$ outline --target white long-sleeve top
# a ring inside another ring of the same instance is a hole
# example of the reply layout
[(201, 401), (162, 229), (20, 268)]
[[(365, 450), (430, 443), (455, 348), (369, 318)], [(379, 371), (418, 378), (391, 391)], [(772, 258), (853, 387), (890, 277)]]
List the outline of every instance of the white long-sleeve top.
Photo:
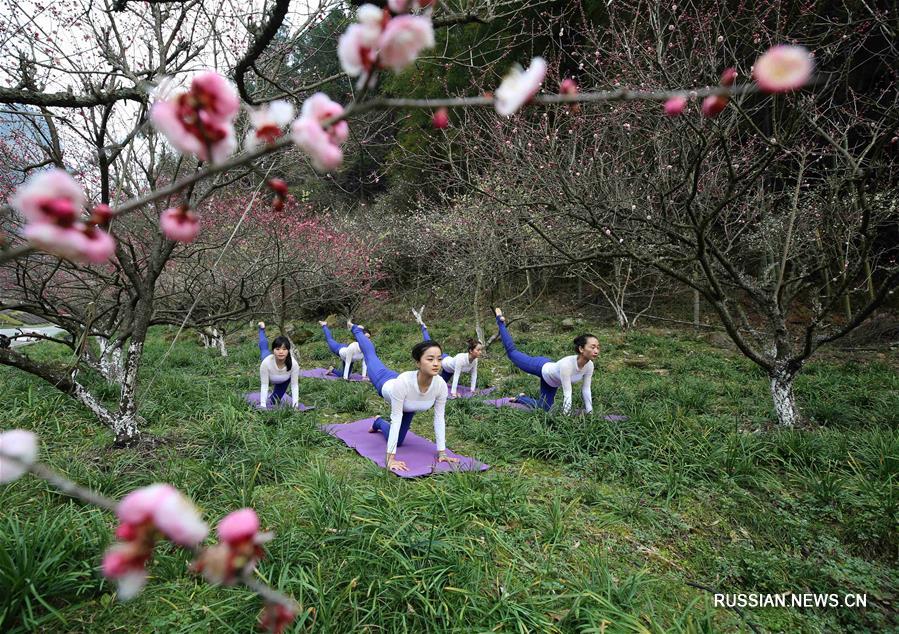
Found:
[(344, 366), (344, 371), (343, 378), (348, 380), (349, 376), (351, 363), (360, 360), (362, 361), (362, 375), (363, 377), (367, 376), (367, 367), (359, 343), (355, 341), (340, 349), (339, 355), (343, 362)]
[(299, 364), (296, 358), (292, 358), (292, 369), (288, 372), (286, 368), (278, 368), (274, 355), (270, 354), (261, 362), (259, 370), (261, 383), (260, 394), (260, 407), (267, 408), (268, 395), (270, 383), (281, 383), (289, 379), (291, 382), (291, 395), (295, 407), (299, 402), (298, 377), (299, 379)]
[(418, 388), (418, 372), (414, 370), (401, 373), (397, 378), (388, 380), (382, 387), (382, 398), (391, 405), (390, 430), (387, 445), (387, 453), (395, 455), (403, 412), (420, 412), (434, 407), (434, 427), (435, 441), (438, 451), (445, 451), (445, 409), (448, 393), (446, 382), (439, 375), (434, 377), (427, 391), (423, 393)]
[(442, 366), (444, 370), (453, 374), (453, 378), (450, 392), (453, 396), (457, 395), (458, 384), (462, 373), (471, 373), (471, 390), (474, 391), (476, 386), (477, 378), (478, 359), (471, 360), (467, 351), (453, 356), (447, 356), (442, 361)]
[(564, 396), (563, 405), (563, 412), (567, 414), (571, 412), (572, 400), (572, 384), (583, 380), (582, 393), (585, 408), (587, 413), (592, 412), (592, 406), (591, 383), (594, 370), (594, 365), (592, 361), (588, 361), (581, 369), (577, 367), (577, 355), (570, 355), (557, 361), (544, 364), (541, 370), (542, 376), (548, 385), (556, 388), (562, 387)]

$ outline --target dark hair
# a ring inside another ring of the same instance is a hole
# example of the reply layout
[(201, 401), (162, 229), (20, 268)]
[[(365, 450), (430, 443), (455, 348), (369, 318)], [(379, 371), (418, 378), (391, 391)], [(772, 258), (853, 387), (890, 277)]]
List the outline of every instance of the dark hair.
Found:
[(580, 349), (586, 345), (589, 338), (599, 339), (592, 334), (588, 333), (585, 333), (580, 335), (574, 339), (574, 349), (576, 354), (580, 354)]
[(437, 341), (430, 340), (420, 342), (413, 347), (411, 353), (412, 358), (417, 362), (420, 361), (426, 350), (433, 347), (436, 347), (442, 351), (442, 347)]
[(272, 343), (271, 347), (272, 353), (277, 348), (285, 347), (288, 351), (288, 355), (286, 359), (286, 367), (288, 371), (292, 371), (292, 354), (290, 353), (291, 347), (289, 339), (285, 336), (281, 335), (281, 336), (276, 337)]
[(371, 332), (367, 327), (364, 327), (362, 328), (363, 334), (370, 336), (368, 337), (371, 337)]
[(473, 338), (469, 338), (467, 341), (468, 351), (469, 352), (473, 351), (481, 342), (477, 339)]

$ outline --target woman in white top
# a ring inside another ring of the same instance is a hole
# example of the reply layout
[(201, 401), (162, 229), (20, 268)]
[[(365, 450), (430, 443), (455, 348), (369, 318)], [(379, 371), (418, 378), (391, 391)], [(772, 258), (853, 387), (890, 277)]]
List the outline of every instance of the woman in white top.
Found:
[[(362, 368), (361, 373), (362, 377), (367, 376), (367, 366), (358, 343), (355, 341), (347, 345), (339, 344), (333, 337), (327, 325), (327, 321), (320, 321), (323, 332), (330, 351), (341, 358), (343, 365), (339, 371), (335, 368), (331, 368), (329, 372), (333, 375), (338, 377), (342, 376), (347, 381), (352, 371), (352, 366), (355, 361), (362, 361)], [(367, 328), (363, 328), (365, 335), (370, 338), (371, 335)]]
[[(483, 346), (477, 339), (469, 338), (467, 342), (467, 352), (460, 353), (454, 356), (447, 354), (442, 354), (442, 363), (441, 376), (447, 383), (452, 379), (450, 390), (451, 396), (457, 397), (459, 379), (463, 373), (471, 373), (470, 389), (475, 392), (477, 380), (478, 361), (483, 352)], [(421, 329), (423, 341), (427, 342), (431, 340), (428, 329), (421, 318), (421, 312), (413, 309), (413, 313), (416, 317)]]
[[(289, 383), (291, 387), (291, 395), (294, 407), (298, 407), (299, 403), (298, 385), (299, 371), (299, 365), (291, 353), (291, 345), (288, 337), (280, 336), (274, 340), (270, 351), (269, 345), (266, 335), (264, 322), (259, 322), (259, 345), (261, 360), (259, 372), (261, 381), (260, 396), (260, 407), (264, 408), (281, 402)], [(268, 394), (270, 383), (273, 389), (270, 397)]]
[(496, 320), (507, 355), (514, 365), (525, 372), (540, 377), (540, 400), (522, 395), (514, 400), (535, 408), (539, 407), (547, 411), (552, 407), (558, 387), (562, 387), (564, 396), (563, 405), (563, 412), (567, 414), (571, 412), (572, 400), (572, 384), (583, 380), (582, 394), (586, 412), (592, 413), (591, 381), (594, 370), (593, 361), (598, 357), (600, 350), (598, 338), (590, 334), (579, 335), (574, 341), (575, 355), (565, 357), (556, 362), (546, 357), (532, 357), (517, 350), (505, 324), (501, 309), (495, 308)]
[(445, 429), (445, 409), (447, 398), (447, 387), (445, 381), (440, 377), (442, 349), (438, 343), (431, 341), (419, 343), (412, 350), (412, 357), (416, 364), (417, 370), (398, 373), (386, 367), (378, 357), (370, 339), (365, 336), (363, 328), (358, 325), (352, 325), (351, 330), (360, 346), (368, 368), (370, 381), (378, 393), (391, 406), (390, 423), (380, 417), (376, 418), (370, 431), (383, 433), (387, 441), (386, 469), (397, 471), (408, 471), (405, 462), (396, 459), (397, 447), (401, 446), (410, 426), (415, 413), (434, 408), (434, 430), (438, 462), (458, 462), (457, 458), (446, 456)]

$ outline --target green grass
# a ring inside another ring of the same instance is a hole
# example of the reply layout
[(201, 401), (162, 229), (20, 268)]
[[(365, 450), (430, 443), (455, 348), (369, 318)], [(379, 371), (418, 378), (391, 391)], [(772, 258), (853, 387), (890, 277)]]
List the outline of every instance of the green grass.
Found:
[[(604, 345), (593, 388), (596, 411), (627, 413), (631, 420), (620, 423), (496, 409), (475, 401), (454, 401), (448, 405), (448, 445), (491, 464), (491, 471), (403, 481), (374, 467), (316, 427), (385, 412), (368, 384), (304, 380), (301, 399), (318, 407), (310, 413), (248, 411), (239, 393), (258, 388), (258, 354), (252, 332), (239, 333), (226, 359), (185, 338), (160, 365), (174, 332), (155, 329), (147, 345), (141, 407), (152, 442), (130, 450), (110, 449), (111, 437), (74, 403), (17, 371), (0, 367), (0, 402), (7, 427), (25, 427), (41, 434), (43, 460), (78, 481), (115, 497), (154, 481), (170, 482), (194, 498), (212, 524), (233, 509), (251, 504), (276, 536), (259, 571), (263, 578), (296, 598), (304, 607), (294, 631), (467, 632), (748, 632), (747, 620), (767, 631), (882, 631), (899, 626), (894, 608), (898, 586), (899, 380), (893, 366), (855, 362), (811, 362), (797, 383), (797, 393), (813, 430), (757, 432), (772, 422), (766, 380), (750, 363), (682, 334), (649, 330), (624, 334), (591, 326)], [(243, 589), (210, 587), (185, 573), (187, 557), (162, 547), (150, 567), (151, 583), (137, 600), (119, 604), (96, 570), (114, 520), (106, 514), (71, 502), (34, 479), (24, 478), (0, 490), (0, 629), (13, 632), (72, 631), (250, 632), (260, 601)], [(868, 609), (746, 609), (743, 616), (712, 605), (712, 597), (687, 581), (731, 592), (867, 592)], [(387, 365), (409, 370), (408, 351), (419, 337), (412, 324), (372, 324), (375, 341)], [(536, 390), (536, 380), (512, 369), (495, 344), (478, 373), (506, 394)], [(551, 333), (549, 324), (533, 319), (534, 328), (519, 338), (520, 349), (557, 358), (568, 353), (571, 335)], [(430, 332), (452, 352), (464, 349), (465, 325), (436, 321)], [(298, 349), (304, 367), (328, 365), (336, 360), (316, 337)], [(50, 344), (28, 348), (35, 357), (52, 358), (63, 353)], [(430, 436), (430, 414), (416, 421), (415, 431)], [(349, 340), (346, 330), (334, 329), (337, 339)], [(102, 391), (113, 402), (114, 386)]]

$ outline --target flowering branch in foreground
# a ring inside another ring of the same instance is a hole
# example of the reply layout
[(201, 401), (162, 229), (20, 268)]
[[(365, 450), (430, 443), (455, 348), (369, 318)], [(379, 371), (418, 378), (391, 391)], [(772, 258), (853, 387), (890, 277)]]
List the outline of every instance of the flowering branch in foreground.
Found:
[[(185, 91), (170, 95), (163, 81), (157, 92), (159, 98), (151, 109), (151, 121), (176, 150), (211, 164), (193, 175), (112, 209), (99, 204), (86, 220), (82, 218), (86, 197), (78, 184), (61, 169), (35, 174), (12, 196), (12, 206), (29, 221), (23, 233), (32, 246), (67, 259), (101, 263), (114, 256), (114, 239), (102, 229), (114, 218), (181, 191), (200, 180), (243, 165), (295, 143), (308, 156), (315, 170), (326, 172), (338, 169), (344, 160), (341, 146), (349, 136), (348, 118), (373, 109), (422, 108), (436, 110), (434, 123), (438, 128), (447, 126), (446, 108), (493, 106), (501, 116), (510, 117), (527, 104), (568, 104), (642, 100), (663, 102), (667, 116), (681, 116), (689, 99), (703, 98), (701, 111), (704, 117), (715, 117), (727, 107), (731, 96), (756, 92), (782, 93), (797, 90), (811, 81), (814, 65), (811, 53), (800, 46), (779, 45), (768, 50), (753, 65), (754, 84), (735, 86), (736, 72), (729, 68), (722, 76), (718, 87), (687, 91), (634, 91), (624, 88), (580, 94), (572, 80), (563, 80), (559, 94), (536, 96), (543, 83), (548, 65), (541, 57), (534, 57), (528, 69), (513, 68), (492, 95), (451, 99), (364, 99), (368, 91), (376, 84), (378, 71), (388, 69), (398, 72), (413, 63), (421, 51), (434, 45), (429, 3), (394, 1), (384, 10), (369, 4), (359, 7), (357, 20), (340, 39), (337, 56), (349, 76), (360, 76), (360, 99), (344, 107), (318, 92), (304, 101), (298, 118), (289, 123), (294, 111), (291, 104), (279, 100), (251, 112), (252, 129), (243, 144), (249, 152), (229, 160), (231, 153), (238, 147), (233, 124), (241, 105), (235, 88), (214, 70), (198, 73)], [(187, 242), (194, 240), (200, 227), (199, 216), (185, 204), (167, 209), (160, 218), (160, 229), (171, 240)], [(0, 264), (24, 253), (12, 251), (0, 252)], [(406, 10), (424, 9), (423, 15), (408, 15)]]
[(208, 582), (218, 585), (242, 584), (263, 598), (266, 603), (260, 616), (260, 626), (269, 631), (279, 633), (293, 621), (300, 608), (295, 601), (256, 579), (253, 574), (257, 563), (264, 555), (262, 545), (274, 537), (270, 532), (261, 532), (258, 516), (253, 509), (247, 508), (232, 512), (220, 521), (217, 531), (219, 542), (205, 548), (201, 545), (208, 533), (208, 528), (191, 502), (172, 486), (165, 484), (155, 484), (132, 491), (119, 502), (79, 485), (37, 461), (38, 449), (37, 436), (33, 432), (17, 429), (0, 433), (0, 483), (12, 482), (28, 472), (47, 482), (62, 492), (89, 505), (101, 508), (115, 514), (120, 521), (115, 533), (116, 541), (103, 556), (102, 574), (117, 582), (119, 599), (127, 600), (139, 594), (147, 580), (145, 565), (151, 558), (157, 541), (165, 538), (194, 554), (193, 571), (202, 575)]

